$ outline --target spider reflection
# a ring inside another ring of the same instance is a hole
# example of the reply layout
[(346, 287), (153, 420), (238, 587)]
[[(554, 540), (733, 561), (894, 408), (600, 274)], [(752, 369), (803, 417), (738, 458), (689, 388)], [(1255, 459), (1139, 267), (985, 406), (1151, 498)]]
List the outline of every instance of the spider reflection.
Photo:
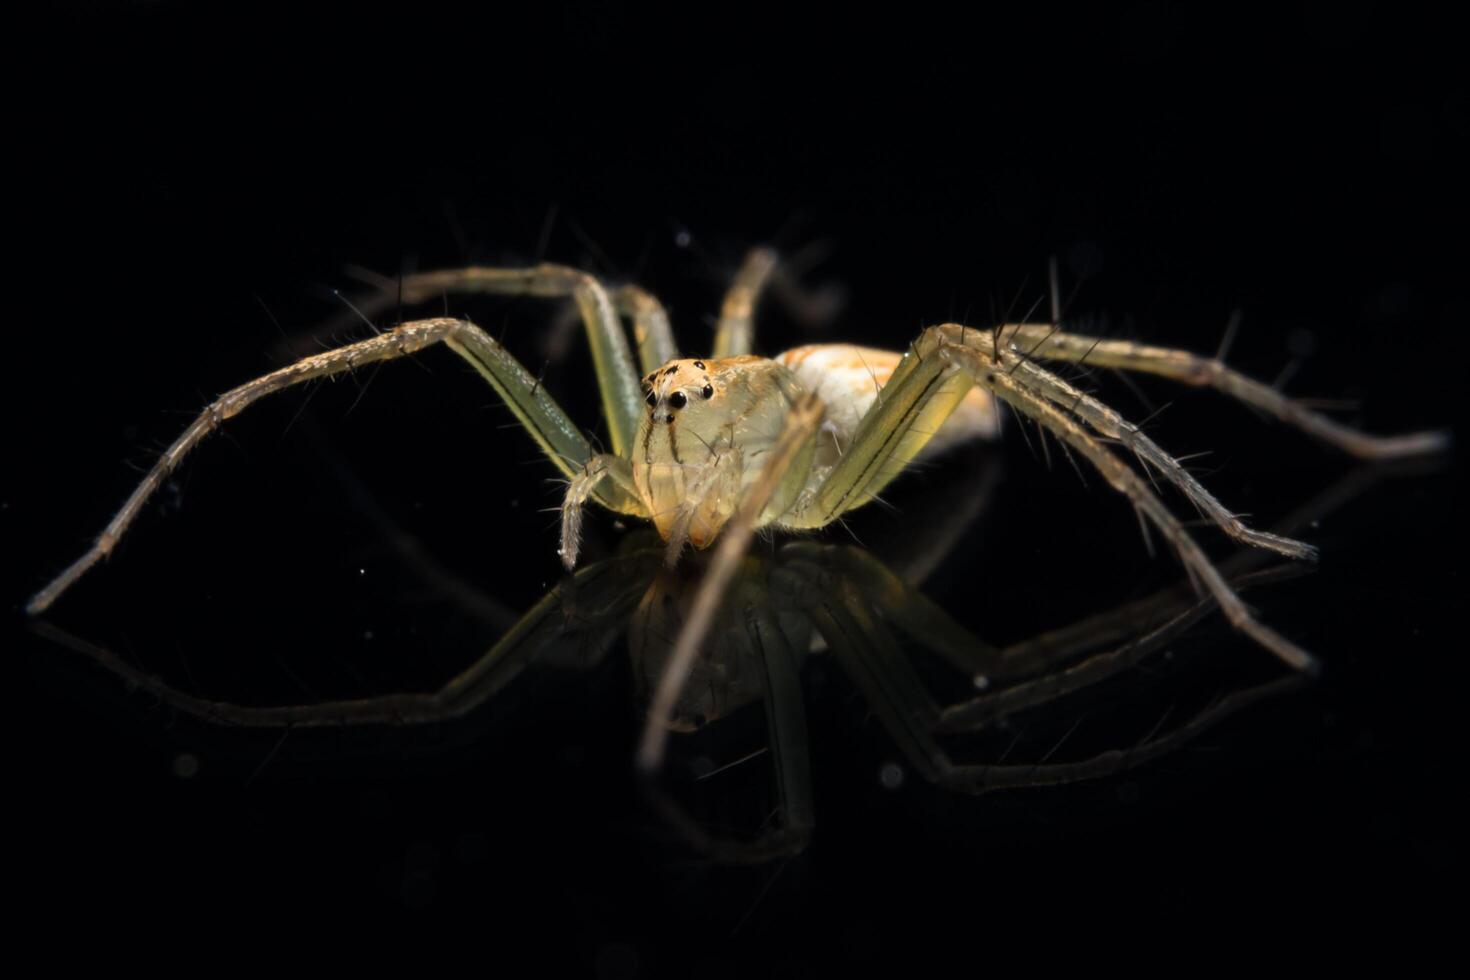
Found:
[[(711, 833), (695, 813), (700, 780), (651, 779), (648, 795), (671, 828), (697, 851), (719, 862), (761, 861), (799, 853), (817, 823), (802, 680), (808, 659), (819, 656), (859, 694), (913, 773), (944, 788), (966, 793), (1062, 784), (1114, 774), (1174, 751), (1240, 709), (1305, 682), (1298, 674), (1219, 691), (1118, 745), (1062, 755), (1045, 744), (1031, 753), (972, 762), (973, 736), (1038, 718), (1055, 727), (1080, 717), (1076, 702), (1105, 692), (1108, 682), (1163, 651), (1214, 607), (1181, 585), (1004, 648), (991, 646), (924, 595), (918, 584), (956, 535), (941, 523), (884, 562), (860, 547), (797, 541), (743, 559), (704, 651), (672, 712), (676, 754), (736, 719), (764, 714), (765, 742), (701, 762), (704, 773), (758, 758), (770, 775), (771, 818), (739, 835)], [(533, 663), (592, 666), (626, 649), (639, 693), (645, 697), (661, 676), (704, 568), (696, 561), (671, 571), (663, 562), (663, 544), (650, 532), (626, 535), (617, 552), (563, 579), (507, 630), (494, 647), (436, 691), (276, 707), (251, 707), (199, 697), (139, 670), (114, 654), (40, 622), (35, 629), (79, 651), (180, 712), (228, 726), (279, 727), (425, 723), (463, 717), (502, 693)], [(1305, 572), (1300, 565), (1268, 566), (1260, 552), (1242, 552), (1221, 565), (1237, 590)], [(1382, 468), (1355, 473), (1282, 524), (1283, 533), (1339, 505), (1382, 474)], [(959, 482), (970, 511), (982, 506), (974, 482)], [(967, 508), (952, 509), (955, 521), (969, 520)], [(902, 773), (885, 766), (884, 780)]]

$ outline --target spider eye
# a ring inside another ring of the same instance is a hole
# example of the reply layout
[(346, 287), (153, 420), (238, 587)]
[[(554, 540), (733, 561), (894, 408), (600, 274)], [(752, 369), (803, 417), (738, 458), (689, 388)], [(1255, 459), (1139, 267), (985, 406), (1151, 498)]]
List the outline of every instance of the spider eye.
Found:
[(706, 383), (701, 393), (703, 398), (707, 400), (713, 397), (714, 391), (712, 385)]
[(683, 408), (687, 402), (687, 398), (682, 391), (676, 391), (670, 395), (668, 400), (671, 407), (675, 409)]
[(645, 399), (648, 405), (655, 406), (657, 401), (654, 391), (650, 389), (647, 394)]

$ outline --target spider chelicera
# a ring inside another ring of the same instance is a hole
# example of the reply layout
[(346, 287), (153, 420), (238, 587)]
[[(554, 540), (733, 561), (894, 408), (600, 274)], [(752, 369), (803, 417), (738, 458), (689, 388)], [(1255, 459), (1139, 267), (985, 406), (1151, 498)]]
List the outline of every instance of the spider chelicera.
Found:
[[(1440, 432), (1376, 438), (1341, 424), (1224, 365), (1222, 358), (1068, 332), (1053, 304), (1052, 321), (977, 328), (953, 323), (927, 327), (904, 353), (837, 344), (801, 346), (770, 359), (752, 355), (754, 306), (777, 266), (772, 250), (752, 250), (726, 296), (712, 353), (701, 359), (679, 358), (667, 315), (654, 297), (632, 285), (611, 290), (589, 273), (553, 264), (524, 268), (469, 268), (405, 276), (401, 300), (409, 305), (457, 292), (575, 299), (587, 331), (612, 451), (600, 454), (534, 376), (482, 329), (466, 319), (443, 317), (411, 321), (366, 340), (309, 357), (233, 389), (210, 404), (163, 454), (88, 550), (31, 599), (27, 612), (38, 616), (115, 546), (148, 499), (203, 438), (260, 398), (294, 385), (445, 344), (485, 377), (569, 483), (562, 507), (561, 556), (568, 569), (576, 565), (583, 507), (589, 499), (612, 511), (653, 521), (672, 565), (688, 543), (702, 549), (718, 542), (654, 694), (638, 760), (646, 770), (659, 766), (672, 713), (719, 607), (757, 528), (820, 529), (875, 498), (909, 464), (959, 441), (993, 437), (999, 430), (999, 401), (1051, 434), (1063, 448), (1082, 457), (1167, 540), (1198, 590), (1217, 604), (1231, 624), (1298, 671), (1314, 667), (1311, 655), (1255, 618), (1177, 517), (1160, 501), (1149, 480), (1157, 475), (1180, 490), (1203, 515), (1236, 541), (1298, 559), (1315, 556), (1310, 544), (1248, 528), (1170, 455), (1120, 414), (1042, 365), (1050, 361), (1153, 373), (1185, 384), (1209, 386), (1361, 459), (1386, 459), (1435, 452), (1448, 441)], [(1118, 448), (1133, 453), (1146, 473), (1126, 463)], [(631, 321), (641, 375), (623, 322)]]

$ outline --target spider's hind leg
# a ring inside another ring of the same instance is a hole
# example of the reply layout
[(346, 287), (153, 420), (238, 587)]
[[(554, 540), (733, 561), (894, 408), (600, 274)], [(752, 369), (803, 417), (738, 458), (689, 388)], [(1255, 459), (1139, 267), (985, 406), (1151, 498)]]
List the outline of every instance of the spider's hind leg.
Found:
[[(642, 391), (627, 337), (618, 318), (618, 305), (599, 280), (587, 272), (553, 263), (524, 268), (471, 267), (412, 274), (402, 278), (398, 292), (383, 292), (360, 305), (371, 316), (399, 301), (414, 306), (447, 294), (481, 294), (551, 298), (569, 298), (575, 300), (584, 323), (614, 453), (625, 456), (632, 445), (642, 413)], [(673, 344), (670, 335), (656, 336), (655, 344)], [(658, 319), (651, 310), (646, 315)]]
[(1229, 368), (1219, 357), (1206, 357), (1186, 351), (1120, 340), (1108, 340), (1065, 332), (1055, 326), (1042, 324), (1016, 324), (997, 328), (1004, 351), (1030, 358), (1077, 363), (1159, 375), (1184, 384), (1210, 387), (1362, 460), (1384, 460), (1432, 453), (1445, 449), (1449, 442), (1448, 432), (1432, 431), (1395, 436), (1374, 436), (1337, 422), (1280, 393), (1277, 389)]

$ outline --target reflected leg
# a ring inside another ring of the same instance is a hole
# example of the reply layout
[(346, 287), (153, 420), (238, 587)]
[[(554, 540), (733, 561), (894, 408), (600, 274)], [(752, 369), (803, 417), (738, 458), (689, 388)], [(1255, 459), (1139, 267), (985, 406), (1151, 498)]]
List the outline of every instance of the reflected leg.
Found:
[(799, 654), (793, 650), (771, 611), (769, 597), (755, 596), (741, 621), (763, 671), (764, 705), (776, 799), (777, 827), (752, 841), (737, 841), (711, 835), (654, 781), (645, 781), (644, 790), (666, 821), (697, 851), (720, 863), (758, 863), (791, 856), (803, 851), (810, 838), (815, 819), (812, 798), (809, 740), (798, 672)]
[(1175, 750), (1243, 708), (1294, 689), (1307, 682), (1301, 675), (1293, 675), (1226, 695), (1171, 732), (1147, 738), (1129, 749), (1115, 749), (1075, 762), (1020, 764), (955, 764), (934, 736), (940, 712), (887, 628), (851, 596), (829, 596), (813, 605), (812, 615), (829, 646), (913, 768), (930, 781), (958, 791), (978, 793), (999, 789), (1058, 785), (1112, 775), (1153, 760)]
[(207, 722), (242, 727), (288, 728), (355, 725), (422, 724), (451, 720), (469, 713), (504, 688), (546, 648), (569, 633), (568, 594), (575, 593), (578, 628), (596, 631), (621, 622), (642, 595), (652, 563), (646, 557), (610, 560), (590, 567), (548, 593), (478, 660), (433, 692), (394, 694), (300, 705), (250, 706), (203, 698), (178, 689), (137, 668), (109, 650), (41, 621), (32, 627), (40, 635), (87, 656), (137, 689), (148, 692), (175, 710)]

